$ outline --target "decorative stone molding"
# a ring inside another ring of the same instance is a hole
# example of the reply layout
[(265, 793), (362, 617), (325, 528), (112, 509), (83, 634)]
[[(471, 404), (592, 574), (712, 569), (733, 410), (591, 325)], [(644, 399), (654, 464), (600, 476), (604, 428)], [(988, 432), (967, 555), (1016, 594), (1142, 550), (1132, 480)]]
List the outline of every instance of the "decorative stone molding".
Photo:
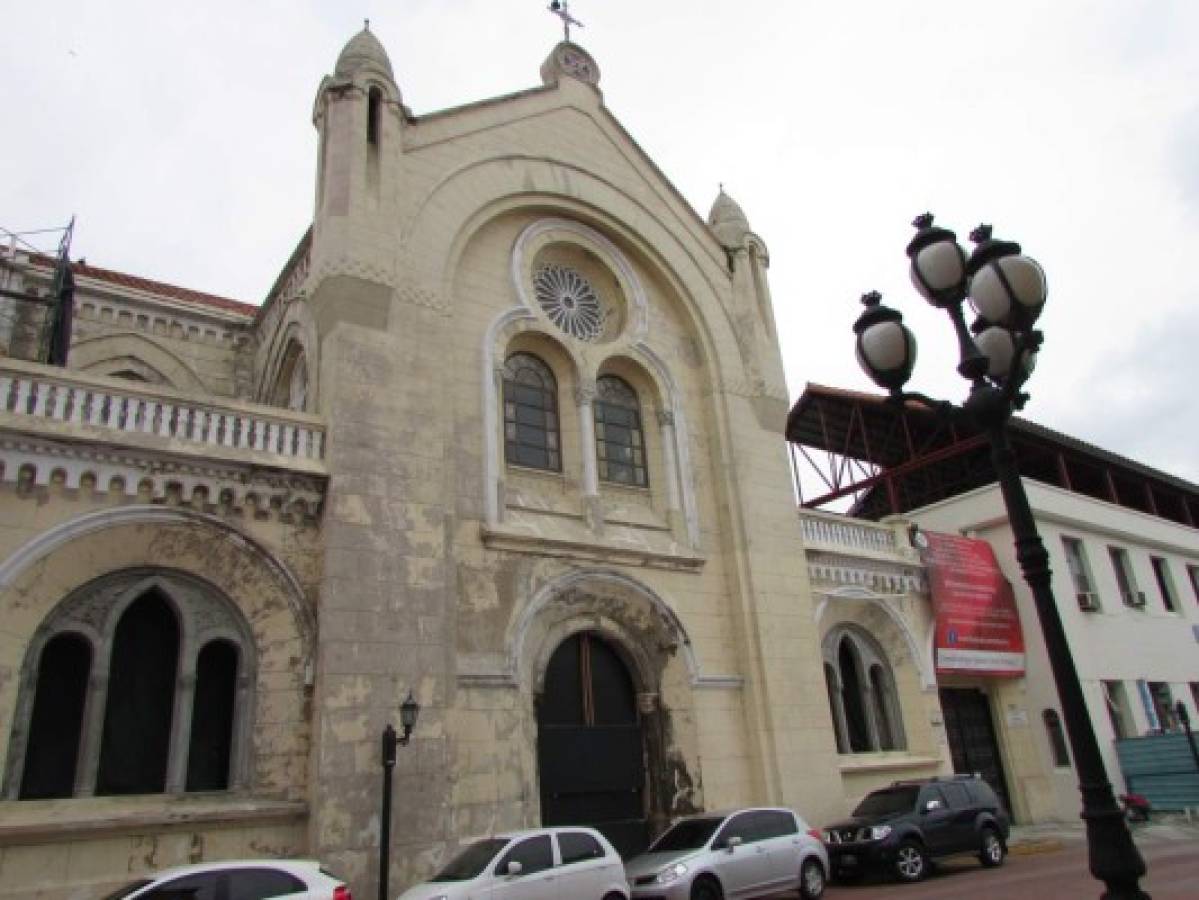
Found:
[(319, 519), (326, 487), (323, 477), (261, 469), (257, 467), (200, 460), (189, 461), (135, 448), (122, 449), (90, 444), (71, 444), (42, 439), (0, 435), (0, 482), (14, 484), (21, 490), (52, 485), (67, 490), (87, 491), (99, 495), (117, 493), (127, 497), (142, 497), (145, 501), (190, 506), (199, 510), (309, 520)]
[(916, 570), (907, 570), (882, 566), (871, 566), (868, 562), (815, 558), (810, 555), (808, 562), (809, 577), (815, 583), (826, 583), (859, 587), (884, 595), (899, 597), (927, 592), (923, 574)]
[(504, 654), (460, 654), (458, 658), (458, 681), (466, 687), (516, 689), (521, 686), (520, 675), (522, 662), (527, 663), (527, 640), (534, 623), (548, 605), (565, 592), (582, 585), (611, 585), (630, 590), (648, 604), (671, 634), (671, 652), (679, 652), (687, 670), (692, 687), (696, 689), (739, 689), (743, 687), (743, 677), (733, 675), (708, 674), (701, 671), (689, 637), (679, 617), (664, 599), (643, 583), (619, 571), (601, 568), (580, 568), (569, 570), (540, 586), (528, 603), (508, 625)]
[(586, 561), (661, 569), (669, 571), (699, 572), (707, 561), (704, 556), (678, 551), (661, 550), (616, 543), (595, 535), (586, 541), (557, 538), (508, 529), (484, 527), (482, 533), (484, 545), (491, 549)]
[(675, 426), (675, 417), (673, 411), (669, 410), (658, 410), (656, 414), (659, 425), (673, 427)]
[(582, 381), (574, 387), (574, 398), (576, 406), (592, 405), (597, 397), (597, 389), (595, 381)]
[(230, 347), (239, 346), (250, 338), (244, 331), (230, 326), (228, 321), (163, 309), (162, 303), (157, 297), (142, 304), (132, 301), (106, 298), (89, 292), (78, 297), (75, 302), (76, 320), (89, 321), (126, 330), (193, 342)]
[(510, 276), (517, 295), (526, 308), (539, 314), (540, 306), (531, 291), (530, 273), (534, 258), (545, 236), (550, 233), (558, 234), (590, 251), (610, 268), (622, 285), (628, 305), (625, 333), (632, 340), (643, 340), (648, 332), (648, 302), (644, 288), (632, 265), (619, 248), (599, 232), (575, 220), (553, 217), (548, 217), (534, 222), (522, 231), (513, 248), (510, 265)]

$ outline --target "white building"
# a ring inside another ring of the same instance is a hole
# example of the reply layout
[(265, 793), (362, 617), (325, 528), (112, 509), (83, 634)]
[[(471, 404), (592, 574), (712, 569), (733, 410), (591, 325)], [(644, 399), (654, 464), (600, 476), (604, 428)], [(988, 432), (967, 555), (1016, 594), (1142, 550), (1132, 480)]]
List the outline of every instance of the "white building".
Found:
[[(1021, 474), (1053, 574), (1053, 588), (1110, 780), (1118, 793), (1126, 790), (1113, 741), (1177, 727), (1174, 705), (1182, 700), (1194, 721), (1199, 716), (1199, 487), (1029, 422), (1015, 418), (1010, 428)], [(1026, 669), (1023, 679), (936, 673), (941, 708), (955, 768), (975, 768), (993, 753), (1017, 821), (1075, 818), (1080, 802), (1059, 702), (1033, 600), (1016, 560), (1013, 534), (991, 464), (985, 436), (922, 411), (898, 409), (873, 396), (810, 385), (788, 418), (788, 437), (796, 446), (837, 452), (856, 461), (856, 468), (833, 461), (826, 494), (804, 503), (815, 508), (839, 497), (854, 498), (849, 515), (985, 539), (992, 546), (1002, 571), (1013, 586), (1025, 641)], [(931, 630), (920, 653), (927, 659), (933, 651)]]

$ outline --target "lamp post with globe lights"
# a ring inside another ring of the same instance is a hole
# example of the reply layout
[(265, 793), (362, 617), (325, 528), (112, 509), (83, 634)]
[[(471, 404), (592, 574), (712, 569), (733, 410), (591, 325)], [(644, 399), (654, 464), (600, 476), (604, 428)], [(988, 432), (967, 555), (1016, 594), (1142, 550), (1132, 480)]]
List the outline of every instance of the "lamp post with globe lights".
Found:
[(392, 793), (392, 775), (397, 759), (397, 747), (408, 745), (420, 711), (420, 706), (410, 690), (400, 707), (400, 713), (402, 733), (398, 734), (390, 722), (385, 726), (381, 741), (383, 775), (379, 862), (380, 870), (378, 900), (389, 900), (389, 884)]
[[(970, 235), (976, 246), (968, 257), (952, 231), (933, 225), (933, 215), (925, 213), (912, 223), (919, 230), (907, 247), (912, 282), (927, 302), (948, 313), (959, 347), (958, 373), (970, 383), (969, 395), (959, 406), (904, 389), (916, 362), (916, 341), (899, 312), (882, 305), (877, 291), (862, 296), (866, 309), (854, 325), (857, 359), (868, 376), (898, 404), (915, 403), (947, 417), (961, 417), (985, 432), (1015, 541), (1017, 559), (1034, 599), (1077, 770), (1087, 834), (1090, 872), (1107, 886), (1102, 900), (1149, 900), (1138, 884), (1147, 868), (1131, 836), (1108, 779), (1052, 589), (1048, 554), (1040, 538), (1014, 456), (1007, 428), (1010, 418), (1029, 398), (1021, 389), (1028, 379), (1044, 336), (1034, 326), (1045, 304), (1047, 288), (1043, 269), (1015, 243), (992, 238), (990, 226), (980, 226)], [(967, 297), (978, 319), (968, 328), (963, 307)]]

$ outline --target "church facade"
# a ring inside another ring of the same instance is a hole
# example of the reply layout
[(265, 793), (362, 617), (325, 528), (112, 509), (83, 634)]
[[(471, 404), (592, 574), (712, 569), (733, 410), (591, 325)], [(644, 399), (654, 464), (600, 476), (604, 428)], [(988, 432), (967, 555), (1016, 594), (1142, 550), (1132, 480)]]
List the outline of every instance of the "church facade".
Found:
[[(368, 29), (349, 41), (315, 98), (319, 150), (313, 222), (260, 308), (79, 264), (69, 368), (32, 363), (42, 308), (10, 300), (0, 380), (0, 862), (0, 897), (65, 897), (156, 866), (229, 856), (314, 855), (366, 894), (374, 888), (380, 830), (380, 736), (410, 691), (421, 713), (396, 766), (392, 885), (423, 878), (464, 837), (543, 823), (590, 821), (631, 852), (678, 814), (750, 803), (792, 804), (817, 825), (879, 779), (944, 770), (933, 683), (913, 631), (922, 627), (918, 565), (896, 547), (866, 557), (904, 593), (916, 625), (837, 586), (840, 571), (805, 554), (782, 437), (787, 398), (767, 279), (768, 251), (735, 202), (721, 192), (707, 221), (697, 216), (603, 104), (597, 63), (577, 44), (559, 43), (544, 63), (538, 88), (420, 117), (406, 106), (385, 51)], [(882, 659), (869, 756), (845, 761), (824, 676), (848, 640), (865, 661)], [(8, 289), (44, 293), (53, 261), (9, 258)]]

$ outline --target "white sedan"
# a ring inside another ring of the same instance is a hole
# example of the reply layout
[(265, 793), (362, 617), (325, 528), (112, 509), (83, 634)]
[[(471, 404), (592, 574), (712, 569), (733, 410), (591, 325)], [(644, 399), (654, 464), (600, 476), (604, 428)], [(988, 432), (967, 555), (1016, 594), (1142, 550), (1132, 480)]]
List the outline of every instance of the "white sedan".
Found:
[(400, 900), (561, 900), (628, 900), (628, 891), (622, 859), (604, 837), (593, 829), (582, 827), (557, 827), (507, 833), (475, 841), (463, 847), (453, 859), (427, 882), (414, 886), (400, 896)]
[(269, 900), (352, 900), (350, 889), (341, 881), (323, 869), (314, 861), (268, 860), (218, 862), (183, 866), (156, 873), (133, 882), (106, 896), (102, 900)]

